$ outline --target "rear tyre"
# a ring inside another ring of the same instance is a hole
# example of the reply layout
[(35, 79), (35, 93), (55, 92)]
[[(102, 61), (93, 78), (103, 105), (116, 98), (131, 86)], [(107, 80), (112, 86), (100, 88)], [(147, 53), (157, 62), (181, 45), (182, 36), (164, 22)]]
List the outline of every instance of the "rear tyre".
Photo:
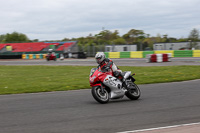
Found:
[(136, 100), (140, 97), (141, 93), (140, 89), (139, 88), (135, 83), (131, 82), (130, 84), (129, 82), (129, 86), (128, 90), (125, 95), (130, 99), (132, 100)]
[(92, 87), (91, 94), (92, 92), (92, 95), (96, 101), (102, 104), (108, 103), (109, 101), (109, 95), (108, 91), (104, 89), (104, 93), (103, 91), (102, 93), (101, 86), (94, 86), (96, 87)]

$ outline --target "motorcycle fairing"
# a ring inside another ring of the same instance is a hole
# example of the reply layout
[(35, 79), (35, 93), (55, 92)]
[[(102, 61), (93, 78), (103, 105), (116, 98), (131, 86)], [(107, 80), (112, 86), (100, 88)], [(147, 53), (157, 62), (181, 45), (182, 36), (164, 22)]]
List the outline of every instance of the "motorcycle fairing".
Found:
[(124, 96), (125, 92), (122, 88), (122, 82), (118, 79), (117, 78), (110, 75), (107, 75), (103, 82), (103, 84), (111, 89), (110, 98), (112, 99), (119, 98)]
[(113, 76), (111, 71), (109, 72), (102, 72), (95, 68), (96, 69), (92, 69), (90, 75), (90, 84), (91, 88), (93, 86), (101, 86), (101, 83), (109, 88), (110, 88), (110, 98), (113, 99), (122, 98), (124, 96), (125, 92), (124, 88), (123, 90), (122, 87), (122, 82), (120, 80)]
[(103, 81), (107, 75), (106, 74), (99, 71), (98, 70), (97, 68), (93, 68), (90, 73), (90, 79), (89, 77), (90, 81), (90, 85), (91, 87), (94, 86), (101, 86), (101, 82), (103, 82)]

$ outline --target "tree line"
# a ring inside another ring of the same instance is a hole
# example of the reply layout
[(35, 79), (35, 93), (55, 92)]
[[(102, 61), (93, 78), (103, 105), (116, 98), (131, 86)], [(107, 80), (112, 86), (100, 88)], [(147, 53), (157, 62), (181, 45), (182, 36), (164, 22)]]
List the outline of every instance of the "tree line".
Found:
[[(138, 50), (145, 50), (145, 48), (149, 48), (152, 49), (154, 43), (167, 43), (186, 42), (190, 41), (193, 47), (197, 44), (196, 42), (200, 41), (199, 36), (199, 31), (195, 28), (190, 31), (188, 38), (179, 38), (179, 39), (172, 37), (168, 37), (168, 35), (167, 34), (163, 35), (158, 34), (156, 37), (151, 37), (150, 34), (146, 34), (143, 30), (132, 29), (130, 30), (125, 34), (121, 36), (119, 34), (118, 30), (113, 31), (113, 32), (109, 30), (103, 30), (99, 32), (100, 33), (94, 35), (90, 34), (86, 37), (73, 38), (69, 39), (70, 38), (65, 38), (61, 40), (44, 40), (47, 41), (52, 42), (57, 41), (55, 42), (70, 41), (78, 41), (78, 45), (82, 47), (92, 46), (101, 45), (117, 45), (126, 44), (130, 45), (133, 44), (137, 45)], [(25, 34), (16, 32), (12, 32), (14, 33), (9, 33), (2, 35), (0, 35), (0, 43), (11, 43), (30, 42), (36, 42), (40, 41), (38, 39), (30, 40)]]

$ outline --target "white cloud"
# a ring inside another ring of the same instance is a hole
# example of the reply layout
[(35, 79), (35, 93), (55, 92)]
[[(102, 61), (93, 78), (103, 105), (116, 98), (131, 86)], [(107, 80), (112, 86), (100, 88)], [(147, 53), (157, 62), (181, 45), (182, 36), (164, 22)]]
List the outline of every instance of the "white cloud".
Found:
[(155, 0), (103, 0), (55, 0), (0, 0), (1, 4), (0, 13), (0, 34), (10, 33), (14, 31), (20, 32), (26, 34), (31, 39), (52, 40), (75, 37), (86, 36), (90, 33), (95, 34), (99, 33), (103, 27), (108, 30), (118, 30), (121, 34), (125, 34), (131, 29), (138, 29), (155, 37), (158, 33), (163, 34), (167, 34), (171, 37), (187, 37), (190, 31), (194, 27), (200, 28), (199, 27), (200, 18), (198, 17), (200, 1), (198, 0), (165, 0), (161, 1)]

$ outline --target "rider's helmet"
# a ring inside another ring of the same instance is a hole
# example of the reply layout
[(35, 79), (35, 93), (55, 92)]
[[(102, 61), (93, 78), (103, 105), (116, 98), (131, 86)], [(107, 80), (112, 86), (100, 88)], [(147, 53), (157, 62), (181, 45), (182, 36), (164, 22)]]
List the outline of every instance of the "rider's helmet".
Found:
[(99, 64), (103, 62), (105, 58), (105, 56), (104, 52), (98, 52), (95, 56), (96, 62)]
[(53, 49), (50, 49), (48, 50), (50, 54), (51, 53), (53, 52)]

